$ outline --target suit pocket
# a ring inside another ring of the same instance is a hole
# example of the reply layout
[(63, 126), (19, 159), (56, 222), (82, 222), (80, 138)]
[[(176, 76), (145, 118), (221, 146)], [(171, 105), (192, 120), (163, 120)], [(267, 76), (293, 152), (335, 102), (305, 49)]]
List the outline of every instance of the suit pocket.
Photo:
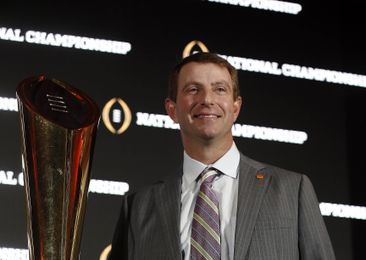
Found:
[(255, 228), (257, 230), (261, 230), (280, 229), (289, 229), (295, 227), (296, 225), (293, 218), (287, 218), (284, 217), (280, 218), (276, 218), (270, 219), (272, 218), (257, 221)]

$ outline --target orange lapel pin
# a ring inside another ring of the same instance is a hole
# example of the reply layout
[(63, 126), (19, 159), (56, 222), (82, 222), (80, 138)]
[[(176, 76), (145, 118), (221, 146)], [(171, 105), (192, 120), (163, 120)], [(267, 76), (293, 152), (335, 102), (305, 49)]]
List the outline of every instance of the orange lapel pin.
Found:
[(260, 180), (264, 179), (264, 175), (262, 174), (258, 174), (257, 173), (256, 178)]

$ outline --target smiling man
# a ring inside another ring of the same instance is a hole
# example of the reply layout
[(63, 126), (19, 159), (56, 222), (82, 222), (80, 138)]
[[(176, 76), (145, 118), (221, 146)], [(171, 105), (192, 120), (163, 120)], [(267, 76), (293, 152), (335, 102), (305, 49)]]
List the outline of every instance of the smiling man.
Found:
[(179, 124), (184, 153), (181, 170), (164, 181), (136, 193), (126, 195), (123, 200), (121, 212), (113, 240), (110, 259), (160, 259), (184, 260), (195, 259), (277, 259), (282, 260), (291, 259), (335, 259), (331, 243), (324, 222), (320, 213), (318, 201), (310, 180), (306, 176), (255, 161), (241, 154), (234, 142), (231, 130), (233, 124), (237, 118), (242, 104), (239, 88), (237, 72), (226, 60), (212, 53), (197, 53), (182, 60), (173, 70), (170, 80), (168, 97), (165, 102), (166, 111), (173, 120)]
[[(237, 84), (232, 81), (230, 73), (226, 67), (213, 63), (190, 62), (181, 68), (179, 75), (175, 75), (172, 79), (170, 97), (166, 99), (166, 109), (168, 114), (174, 121), (180, 125), (182, 140), (185, 151), (193, 158), (199, 161), (210, 165), (218, 159), (229, 150), (233, 142), (231, 130), (233, 124), (238, 116), (242, 102), (239, 93)], [(176, 89), (177, 95), (173, 94), (172, 88)]]

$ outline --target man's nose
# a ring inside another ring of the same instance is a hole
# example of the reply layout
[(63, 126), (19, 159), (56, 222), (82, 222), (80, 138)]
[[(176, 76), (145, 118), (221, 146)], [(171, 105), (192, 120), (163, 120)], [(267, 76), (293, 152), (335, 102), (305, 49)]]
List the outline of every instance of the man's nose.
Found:
[(214, 98), (212, 91), (208, 89), (203, 89), (201, 93), (201, 104), (204, 105), (209, 105), (213, 104)]

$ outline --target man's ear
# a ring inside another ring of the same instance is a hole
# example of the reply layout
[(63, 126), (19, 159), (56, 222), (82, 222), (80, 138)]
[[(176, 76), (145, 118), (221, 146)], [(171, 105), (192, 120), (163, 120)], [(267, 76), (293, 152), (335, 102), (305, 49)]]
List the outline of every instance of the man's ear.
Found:
[(242, 97), (240, 96), (238, 96), (234, 102), (234, 122), (235, 122), (240, 112), (243, 101), (242, 102)]
[(166, 112), (175, 123), (178, 123), (176, 115), (176, 103), (172, 100), (170, 98), (166, 98), (165, 101), (165, 106)]

